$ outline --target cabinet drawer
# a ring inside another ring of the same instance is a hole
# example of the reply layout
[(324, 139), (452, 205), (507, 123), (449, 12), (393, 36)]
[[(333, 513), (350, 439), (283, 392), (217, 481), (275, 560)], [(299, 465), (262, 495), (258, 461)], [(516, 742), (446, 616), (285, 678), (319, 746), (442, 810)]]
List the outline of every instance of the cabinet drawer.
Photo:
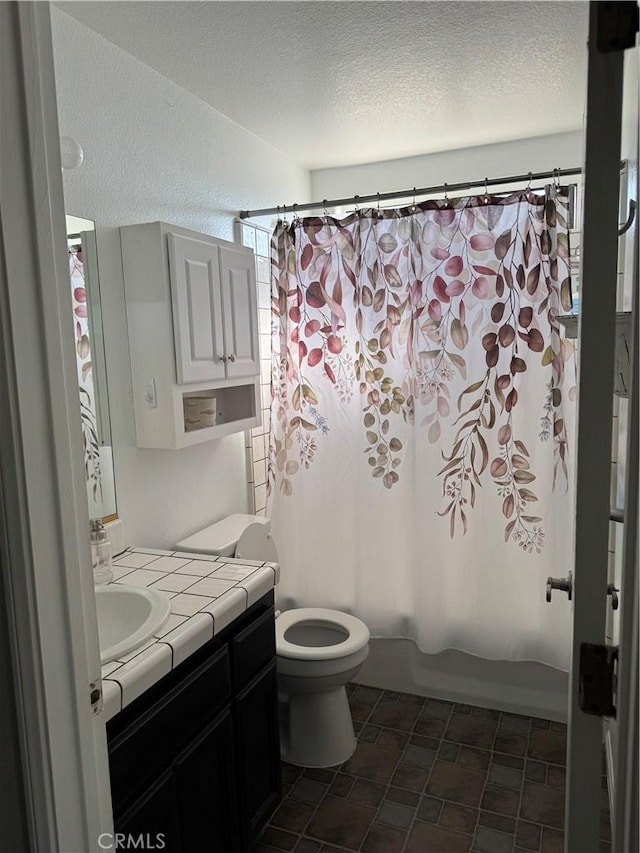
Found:
[(232, 639), (230, 644), (232, 665), (233, 683), (235, 688), (241, 687), (264, 666), (275, 658), (276, 653), (275, 644), (275, 621), (273, 608), (269, 608), (264, 614), (255, 620), (241, 632)]
[(109, 743), (109, 761), (114, 812), (128, 804), (133, 796), (172, 761), (179, 752), (230, 698), (230, 678), (228, 653), (226, 645), (177, 684), (169, 688), (167, 693), (115, 736)]

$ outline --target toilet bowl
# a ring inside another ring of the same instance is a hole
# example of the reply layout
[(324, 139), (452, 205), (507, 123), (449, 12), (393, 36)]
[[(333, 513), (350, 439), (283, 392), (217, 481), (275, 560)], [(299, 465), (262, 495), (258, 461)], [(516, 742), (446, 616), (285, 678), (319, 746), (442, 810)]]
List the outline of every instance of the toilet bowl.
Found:
[(284, 718), (282, 750), (283, 757), (291, 763), (307, 767), (328, 767), (340, 764), (349, 758), (355, 749), (356, 741), (345, 686), (358, 672), (369, 652), (369, 631), (365, 624), (355, 617), (335, 610), (316, 608), (301, 608), (283, 612), (276, 621), (276, 641), (279, 688), (281, 692), (281, 713)]
[[(297, 608), (277, 614), (275, 626), (281, 733), (281, 756), (290, 763), (306, 767), (329, 767), (344, 763), (354, 751), (356, 742), (345, 686), (358, 672), (369, 652), (369, 631), (366, 625), (354, 616), (330, 609), (316, 608)], [(271, 535), (269, 519), (245, 514), (230, 516), (177, 543), (176, 549), (181, 551), (277, 562), (277, 551)]]

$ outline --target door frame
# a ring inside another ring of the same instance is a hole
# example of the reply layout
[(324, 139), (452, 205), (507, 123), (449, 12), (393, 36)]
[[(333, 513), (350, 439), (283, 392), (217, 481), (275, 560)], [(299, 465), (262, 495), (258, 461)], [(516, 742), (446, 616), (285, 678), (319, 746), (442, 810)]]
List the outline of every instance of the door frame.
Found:
[(90, 553), (73, 335), (49, 3), (0, 2), (0, 70), (2, 110), (0, 184), (0, 410), (0, 557), (5, 598), (0, 604), (0, 658), (7, 661), (13, 690), (0, 696), (1, 711), (14, 719), (23, 778), (13, 780), (15, 798), (24, 815), (21, 849), (67, 853), (98, 851), (100, 833), (112, 831), (105, 723), (89, 700), (92, 684), (100, 689), (100, 666)]
[[(588, 71), (581, 284), (580, 359), (576, 477), (576, 513), (572, 658), (570, 681), (565, 834), (565, 850), (569, 853), (582, 853), (599, 849), (603, 726), (602, 717), (586, 713), (580, 708), (581, 648), (584, 643), (603, 646), (606, 633), (609, 515), (617, 289), (619, 179), (622, 128), (624, 49), (603, 49), (599, 42), (604, 23), (611, 24), (611, 5), (591, 1), (589, 11)], [(616, 796), (626, 800), (627, 786), (624, 782)], [(626, 717), (626, 708), (619, 706), (620, 720)]]
[[(22, 799), (31, 849), (69, 853), (99, 850), (98, 834), (111, 830), (105, 726), (91, 711), (88, 685), (99, 682), (99, 663), (87, 527), (88, 517), (83, 473), (72, 335), (66, 333), (70, 324), (70, 297), (64, 251), (66, 245), (50, 20), (48, 3), (0, 3), (2, 126), (2, 165), (0, 175), (0, 397), (3, 415), (0, 424), (2, 573), (8, 593), (0, 611), (2, 652), (10, 656), (14, 690), (0, 699), (17, 723), (24, 776)], [(583, 342), (599, 341), (593, 353), (582, 347), (581, 371), (603, 381), (597, 394), (585, 384), (580, 390), (581, 404), (602, 415), (602, 400), (612, 400), (614, 299), (589, 282), (605, 262), (588, 245), (602, 247), (602, 218), (596, 235), (594, 222), (585, 220), (585, 295), (590, 319), (582, 323)], [(605, 476), (603, 463), (586, 465), (586, 450), (598, 441), (610, 448), (611, 424), (596, 416), (579, 448), (579, 489), (586, 488), (590, 503), (578, 493), (578, 532), (576, 561), (592, 564), (602, 554), (605, 576), (608, 535), (608, 465)], [(585, 850), (594, 833), (600, 806), (588, 795), (577, 812), (569, 797), (567, 821), (568, 850)], [(593, 621), (577, 627), (596, 642), (602, 642), (606, 601), (601, 585), (576, 575), (576, 603), (581, 610), (591, 601)], [(601, 81), (614, 79), (614, 87), (602, 86), (589, 100), (591, 116), (596, 105), (615, 116), (619, 59), (616, 54), (592, 56), (589, 63)], [(568, 770), (572, 792), (579, 790), (579, 773), (599, 771), (601, 756), (599, 746), (581, 755), (570, 745)], [(614, 124), (607, 133), (587, 124), (587, 163), (598, 151), (607, 159), (618, 135)], [(617, 209), (611, 181), (600, 181), (593, 171), (587, 178), (585, 197), (600, 193), (599, 210)], [(596, 731), (597, 717), (584, 722), (572, 711), (570, 721), (589, 737)], [(574, 658), (572, 697), (577, 696), (578, 661)], [(616, 792), (620, 800), (629, 793), (624, 786)], [(592, 520), (593, 531), (586, 530), (583, 518)]]

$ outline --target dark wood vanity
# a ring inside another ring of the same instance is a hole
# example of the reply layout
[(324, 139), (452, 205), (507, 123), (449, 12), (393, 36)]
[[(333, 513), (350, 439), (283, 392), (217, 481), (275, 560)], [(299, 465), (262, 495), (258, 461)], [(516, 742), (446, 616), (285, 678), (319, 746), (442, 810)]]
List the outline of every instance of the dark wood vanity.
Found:
[(107, 723), (112, 797), (115, 832), (148, 836), (148, 849), (163, 849), (171, 853), (194, 853), (207, 850), (216, 853), (244, 853), (248, 851), (280, 799), (280, 763), (273, 592), (268, 593), (221, 632)]

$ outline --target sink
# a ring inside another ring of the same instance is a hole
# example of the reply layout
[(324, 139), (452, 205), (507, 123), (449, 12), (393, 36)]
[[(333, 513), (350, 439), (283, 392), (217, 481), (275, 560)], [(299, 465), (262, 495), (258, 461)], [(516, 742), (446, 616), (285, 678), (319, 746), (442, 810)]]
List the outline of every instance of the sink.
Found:
[(120, 584), (112, 584), (95, 588), (101, 664), (106, 663), (127, 654), (151, 638), (154, 634), (166, 621), (170, 613), (170, 599), (164, 592), (143, 587), (137, 587)]

